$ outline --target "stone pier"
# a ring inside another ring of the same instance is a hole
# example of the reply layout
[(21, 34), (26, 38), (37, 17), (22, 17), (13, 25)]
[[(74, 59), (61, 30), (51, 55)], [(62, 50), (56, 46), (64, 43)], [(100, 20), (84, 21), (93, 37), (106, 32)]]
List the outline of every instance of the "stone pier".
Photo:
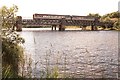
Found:
[(59, 31), (65, 31), (65, 26), (66, 22), (65, 24), (65, 18), (63, 18), (62, 17), (61, 22), (59, 26)]
[(16, 31), (22, 31), (22, 17), (21, 16), (17, 16), (16, 23)]
[(65, 26), (63, 25), (59, 25), (59, 31), (64, 31), (65, 30)]
[(97, 30), (97, 26), (92, 25), (91, 28), (91, 30)]
[(56, 30), (57, 25), (52, 25), (52, 30)]

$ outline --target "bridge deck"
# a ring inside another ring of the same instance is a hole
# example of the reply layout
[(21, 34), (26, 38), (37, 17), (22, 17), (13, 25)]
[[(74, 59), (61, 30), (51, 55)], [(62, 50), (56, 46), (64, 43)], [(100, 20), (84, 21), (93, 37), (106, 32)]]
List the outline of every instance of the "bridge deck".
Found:
[(97, 17), (83, 16), (77, 16), (63, 15), (59, 15), (45, 14), (34, 14), (33, 17), (33, 19), (23, 19), (22, 22), (24, 24), (27, 26), (33, 26), (48, 25), (57, 25), (72, 26), (107, 26), (105, 25), (109, 26), (111, 26), (114, 24), (112, 23), (104, 22), (100, 22), (99, 19), (95, 18)]

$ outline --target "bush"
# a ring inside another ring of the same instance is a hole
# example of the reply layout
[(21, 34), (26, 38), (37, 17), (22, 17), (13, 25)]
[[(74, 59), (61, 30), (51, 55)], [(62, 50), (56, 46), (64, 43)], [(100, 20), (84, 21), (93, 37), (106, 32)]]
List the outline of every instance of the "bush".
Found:
[(18, 76), (19, 67), (18, 66), (21, 61), (22, 61), (23, 57), (23, 48), (19, 45), (22, 43), (24, 43), (24, 39), (22, 39), (19, 35), (14, 32), (5, 32), (2, 36), (2, 77), (5, 78), (17, 78)]
[(115, 25), (113, 25), (116, 30), (120, 30), (120, 25), (119, 21), (118, 21), (113, 24)]

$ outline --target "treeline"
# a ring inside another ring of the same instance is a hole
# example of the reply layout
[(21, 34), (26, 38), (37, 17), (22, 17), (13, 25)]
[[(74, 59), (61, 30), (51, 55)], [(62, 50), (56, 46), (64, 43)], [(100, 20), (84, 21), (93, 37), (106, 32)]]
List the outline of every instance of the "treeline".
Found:
[(89, 13), (87, 16), (97, 17), (103, 20), (107, 18), (111, 19), (114, 18), (119, 18), (120, 14), (117, 10), (116, 12), (109, 13), (102, 16), (101, 15), (97, 13), (95, 14)]
[(102, 16), (104, 18), (108, 17), (111, 18), (119, 18), (119, 14), (120, 15), (118, 11), (110, 13), (109, 13)]
[(114, 23), (113, 28), (116, 30), (120, 30), (120, 21), (119, 23), (120, 16), (120, 12), (116, 11), (117, 12), (113, 12), (103, 15), (102, 17), (100, 14), (96, 13), (98, 14), (95, 14), (90, 13), (86, 16), (90, 16), (100, 18), (98, 19), (102, 22), (110, 22)]

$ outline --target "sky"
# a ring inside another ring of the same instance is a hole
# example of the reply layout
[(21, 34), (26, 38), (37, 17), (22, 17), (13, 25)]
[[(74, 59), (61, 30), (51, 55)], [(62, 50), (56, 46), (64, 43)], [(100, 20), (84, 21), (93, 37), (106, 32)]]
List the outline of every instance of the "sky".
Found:
[(104, 15), (104, 14), (116, 11), (118, 11), (118, 3), (120, 0), (0, 0), (0, 6), (1, 8), (4, 4), (5, 5), (9, 7), (13, 5), (13, 4), (17, 5), (19, 9), (17, 13), (18, 16), (22, 16), (24, 18), (32, 18), (32, 17), (34, 13), (45, 14), (52, 14), (67, 15), (75, 15), (84, 16), (89, 14), (90, 13), (99, 13), (100, 15)]

